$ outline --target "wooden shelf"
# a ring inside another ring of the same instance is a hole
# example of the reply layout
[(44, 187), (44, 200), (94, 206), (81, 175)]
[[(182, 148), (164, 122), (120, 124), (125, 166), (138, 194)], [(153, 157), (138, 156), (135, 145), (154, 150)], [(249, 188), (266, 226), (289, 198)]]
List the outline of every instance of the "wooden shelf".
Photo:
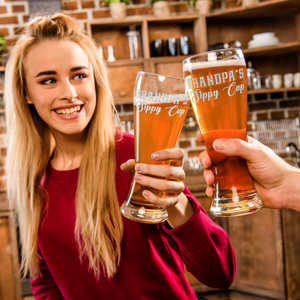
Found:
[(285, 92), (300, 91), (300, 88), (281, 88), (279, 89), (266, 89), (254, 90), (250, 90), (249, 89), (248, 94), (252, 95), (250, 94), (257, 94), (270, 93)]
[(222, 10), (215, 11), (207, 15), (207, 19), (216, 19), (214, 18), (223, 19), (259, 18), (275, 16), (281, 16), (285, 14), (291, 13), (295, 13), (300, 12), (300, 0), (268, 0), (270, 1), (261, 2), (257, 5), (245, 8), (244, 7), (240, 7)]
[(133, 98), (131, 97), (115, 97), (114, 101), (115, 100), (114, 104), (115, 102), (115, 105), (128, 104), (133, 104)]
[(262, 47), (250, 49), (243, 49), (243, 54), (244, 52), (245, 57), (263, 56), (267, 55), (274, 56), (283, 54), (294, 53), (300, 52), (300, 43), (298, 42), (292, 42), (290, 43), (284, 43), (272, 46)]
[(171, 15), (164, 17), (147, 16), (141, 17), (126, 17), (125, 19), (121, 20), (113, 20), (112, 18), (108, 18), (102, 19), (98, 21), (92, 21), (88, 22), (89, 27), (90, 26), (101, 26), (105, 27), (105, 26), (109, 25), (109, 27), (113, 26), (114, 27), (122, 27), (129, 26), (133, 24), (141, 24), (145, 21), (150, 22), (167, 22), (180, 21), (184, 22), (190, 20), (195, 20), (199, 18), (199, 14), (171, 14)]
[(150, 58), (150, 61), (156, 63), (167, 63), (178, 62), (182, 62), (187, 58), (193, 55), (192, 53), (191, 55), (183, 56), (168, 56), (156, 57)]
[(96, 21), (92, 21), (88, 22), (87, 30), (89, 35), (91, 36), (94, 30), (101, 28), (111, 28), (118, 29), (131, 26), (132, 25), (141, 26), (146, 23), (170, 23), (174, 22), (178, 23), (197, 20), (200, 16), (197, 14), (171, 14), (170, 16), (164, 17), (144, 16), (146, 17), (127, 17), (122, 20), (115, 20), (111, 18), (107, 18)]
[(113, 62), (106, 62), (107, 66), (110, 67), (133, 66), (131, 65), (141, 65), (148, 62), (155, 63), (163, 63), (182, 62), (187, 58), (195, 54), (190, 54), (192, 55), (183, 56), (179, 55), (175, 56), (169, 56), (153, 57), (149, 59), (144, 58), (129, 60), (131, 59), (123, 59), (117, 60)]
[(107, 66), (112, 67), (128, 66), (137, 65), (142, 65), (144, 63), (145, 59), (141, 58), (139, 59), (123, 59), (117, 60), (113, 62), (106, 62)]
[(165, 17), (156, 17), (152, 16), (150, 17), (146, 17), (145, 20), (151, 23), (156, 22), (167, 22), (165, 23), (176, 21), (176, 22), (180, 22), (193, 21), (198, 19), (200, 15), (196, 14), (181, 14), (179, 15), (172, 15)]

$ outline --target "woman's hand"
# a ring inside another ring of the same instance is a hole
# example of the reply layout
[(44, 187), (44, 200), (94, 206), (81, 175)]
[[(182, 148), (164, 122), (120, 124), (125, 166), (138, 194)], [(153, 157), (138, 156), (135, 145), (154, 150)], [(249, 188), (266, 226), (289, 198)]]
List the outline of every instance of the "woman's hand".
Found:
[(155, 152), (151, 157), (153, 161), (165, 161), (170, 160), (170, 165), (146, 164), (140, 163), (136, 165), (134, 160), (130, 160), (120, 166), (123, 171), (135, 171), (136, 173), (134, 180), (141, 185), (165, 192), (166, 192), (166, 196), (162, 198), (155, 195), (150, 190), (146, 190), (142, 193), (146, 200), (158, 206), (166, 207), (168, 211), (168, 223), (174, 228), (179, 226), (186, 222), (193, 214), (193, 209), (191, 204), (183, 193), (184, 187), (183, 181), (185, 177), (185, 173), (183, 169), (183, 163), (184, 153), (182, 149), (177, 148), (167, 149)]
[[(253, 178), (254, 185), (258, 194), (264, 202), (265, 207), (274, 208), (291, 208), (300, 211), (300, 198), (299, 194), (300, 170), (291, 166), (279, 157), (269, 148), (251, 137), (247, 137), (247, 142), (237, 139), (218, 139), (214, 141), (213, 146), (214, 150), (222, 154), (229, 156), (238, 156), (246, 159), (249, 171)], [(214, 180), (214, 176), (211, 168), (211, 160), (206, 150), (199, 155), (199, 159), (201, 163), (205, 168), (203, 175), (207, 185), (206, 193), (211, 198), (213, 190), (212, 185)], [(199, 142), (203, 142), (203, 137), (200, 133), (197, 138)]]

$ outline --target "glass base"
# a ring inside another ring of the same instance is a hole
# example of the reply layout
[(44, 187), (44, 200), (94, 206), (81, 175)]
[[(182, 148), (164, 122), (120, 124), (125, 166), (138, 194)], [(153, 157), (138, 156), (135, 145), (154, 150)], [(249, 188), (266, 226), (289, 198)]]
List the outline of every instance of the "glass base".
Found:
[(120, 209), (123, 216), (131, 220), (136, 221), (142, 223), (152, 224), (156, 224), (164, 222), (167, 218), (168, 217), (168, 213), (166, 209), (164, 208), (149, 208), (142, 206), (137, 206), (133, 205), (130, 203), (126, 206), (126, 201), (121, 205)]
[(237, 200), (235, 195), (234, 199), (232, 198), (224, 198), (226, 197), (218, 198), (214, 198), (210, 210), (211, 214), (218, 217), (237, 216), (247, 215), (261, 210), (264, 205), (262, 201), (259, 196), (255, 193), (242, 197), (238, 197)]

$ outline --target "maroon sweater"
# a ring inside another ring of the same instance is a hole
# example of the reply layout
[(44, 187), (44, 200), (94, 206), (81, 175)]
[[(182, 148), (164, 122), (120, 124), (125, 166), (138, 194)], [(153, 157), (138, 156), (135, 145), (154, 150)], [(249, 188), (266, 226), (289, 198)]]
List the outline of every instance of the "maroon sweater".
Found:
[[(75, 218), (75, 197), (78, 175), (78, 169), (63, 171), (57, 171), (49, 165), (46, 176), (45, 187), (49, 195), (50, 200), (47, 212), (43, 214), (38, 236), (38, 246), (40, 254), (40, 266), (43, 277), (32, 278), (32, 285), (33, 293), (36, 299), (75, 299), (86, 300), (99, 299), (136, 300), (149, 299), (162, 300), (175, 299), (185, 300), (197, 299), (185, 276), (184, 264), (191, 273), (206, 285), (222, 289), (228, 288), (234, 279), (235, 271), (235, 256), (227, 234), (209, 218), (202, 207), (186, 188), (184, 192), (194, 207), (194, 214), (186, 223), (175, 229), (171, 229), (166, 222), (159, 225), (142, 224), (123, 218), (124, 226), (124, 234), (122, 244), (122, 258), (117, 274), (111, 280), (102, 275), (98, 282), (88, 268), (87, 259), (81, 264), (79, 260), (78, 249), (74, 236)], [(117, 143), (116, 156), (117, 163), (116, 174), (117, 190), (120, 205), (124, 202), (128, 193), (132, 177), (132, 172), (123, 172), (119, 169), (121, 164), (134, 156), (134, 144), (132, 136), (124, 133), (123, 139)]]

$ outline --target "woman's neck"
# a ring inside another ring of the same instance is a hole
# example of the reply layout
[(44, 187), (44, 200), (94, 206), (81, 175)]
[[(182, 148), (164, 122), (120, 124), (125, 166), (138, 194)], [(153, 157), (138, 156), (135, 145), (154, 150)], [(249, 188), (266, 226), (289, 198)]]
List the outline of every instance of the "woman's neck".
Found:
[(57, 170), (69, 170), (78, 168), (80, 165), (81, 159), (84, 149), (86, 139), (85, 136), (70, 136), (62, 138), (55, 137), (56, 145), (52, 158), (51, 163), (52, 167)]

